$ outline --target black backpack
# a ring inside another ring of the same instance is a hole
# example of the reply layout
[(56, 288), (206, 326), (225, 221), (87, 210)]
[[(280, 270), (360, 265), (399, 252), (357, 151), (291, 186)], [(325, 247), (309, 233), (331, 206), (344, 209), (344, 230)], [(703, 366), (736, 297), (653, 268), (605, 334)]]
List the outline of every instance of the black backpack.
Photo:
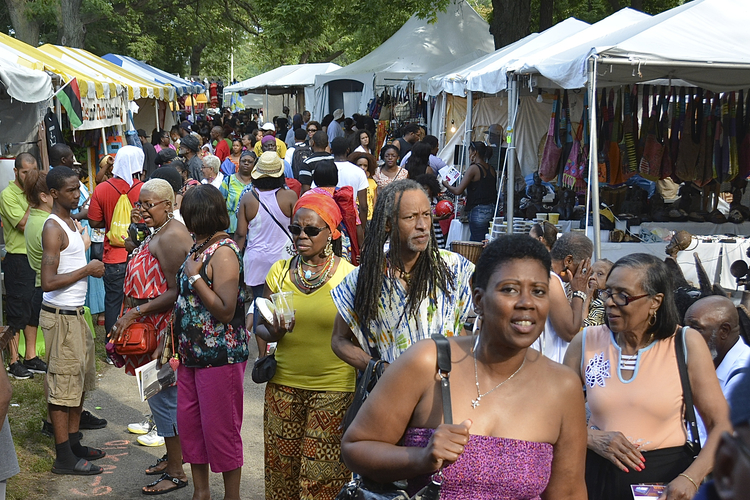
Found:
[(305, 144), (295, 146), (295, 150), (292, 157), (291, 165), (294, 176), (295, 179), (299, 180), (299, 174), (301, 167), (305, 160), (310, 157), (313, 153), (312, 148)]

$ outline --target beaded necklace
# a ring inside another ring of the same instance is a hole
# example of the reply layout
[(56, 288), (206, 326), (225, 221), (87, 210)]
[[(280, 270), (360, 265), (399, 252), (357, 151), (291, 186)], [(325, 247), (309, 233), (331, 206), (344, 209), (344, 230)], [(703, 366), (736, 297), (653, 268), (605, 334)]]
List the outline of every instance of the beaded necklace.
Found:
[(324, 268), (317, 274), (312, 273), (308, 270), (303, 272), (302, 267), (302, 257), (298, 263), (295, 272), (298, 284), (307, 291), (311, 291), (317, 289), (327, 282), (330, 276), (335, 263), (334, 254), (330, 254), (324, 263), (320, 265)]

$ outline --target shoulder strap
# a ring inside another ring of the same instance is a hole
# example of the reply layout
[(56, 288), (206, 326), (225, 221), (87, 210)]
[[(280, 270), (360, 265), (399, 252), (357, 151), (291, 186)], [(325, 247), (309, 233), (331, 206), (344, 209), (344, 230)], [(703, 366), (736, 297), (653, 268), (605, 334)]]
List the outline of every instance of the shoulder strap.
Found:
[(255, 189), (250, 189), (251, 192), (256, 199), (260, 205), (272, 219), (282, 230), (292, 243), (294, 243), (293, 239), (286, 228), (283, 227), (283, 226), (269, 210), (266, 206), (260, 199)]
[(435, 334), (431, 336), (437, 347), (437, 357), (438, 373), (440, 378), (442, 396), (443, 418), (445, 424), (453, 424), (452, 413), (452, 407), (450, 389), (449, 374), (451, 370), (451, 350), (449, 340), (441, 334)]
[(692, 394), (687, 367), (686, 356), (686, 348), (685, 333), (687, 327), (683, 327), (675, 336), (675, 348), (678, 366), (681, 382), (685, 407), (685, 420), (688, 426), (689, 434), (689, 439), (695, 448), (696, 454), (700, 449), (699, 435), (694, 408)]

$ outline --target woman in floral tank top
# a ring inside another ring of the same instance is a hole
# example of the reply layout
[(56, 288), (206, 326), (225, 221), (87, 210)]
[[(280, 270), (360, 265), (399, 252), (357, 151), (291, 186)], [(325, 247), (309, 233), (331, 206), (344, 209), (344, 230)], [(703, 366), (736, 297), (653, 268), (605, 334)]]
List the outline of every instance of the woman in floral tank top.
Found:
[(243, 274), (240, 250), (224, 230), (230, 225), (224, 199), (219, 190), (211, 185), (200, 185), (187, 192), (182, 202), (181, 214), (189, 231), (194, 235), (195, 243), (177, 276), (179, 294), (175, 308), (175, 333), (180, 365), (178, 372), (178, 424), (181, 431), (184, 461), (191, 464), (196, 497), (210, 497), (208, 470), (224, 474), (225, 498), (238, 498), (243, 460), (242, 440), (240, 435), (243, 412), (243, 384), (245, 368), (248, 357), (247, 334), (244, 324), (244, 287), (239, 278)]

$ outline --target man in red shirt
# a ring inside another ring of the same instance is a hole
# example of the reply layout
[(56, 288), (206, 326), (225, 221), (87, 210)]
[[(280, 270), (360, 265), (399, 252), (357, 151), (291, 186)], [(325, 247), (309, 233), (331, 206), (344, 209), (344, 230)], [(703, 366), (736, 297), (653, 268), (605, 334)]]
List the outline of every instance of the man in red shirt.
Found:
[(215, 146), (214, 155), (218, 157), (222, 163), (229, 155), (231, 145), (224, 137), (224, 132), (223, 128), (219, 126), (214, 126), (211, 131), (211, 139), (216, 142)]
[[(139, 200), (140, 191), (143, 183), (137, 178), (142, 171), (144, 156), (143, 150), (134, 146), (126, 146), (118, 150), (113, 167), (113, 178), (97, 185), (91, 197), (88, 215), (90, 226), (94, 228), (105, 228), (108, 232), (111, 226), (114, 210), (121, 194), (126, 194), (133, 205)], [(122, 303), (124, 298), (123, 287), (127, 264), (128, 253), (125, 248), (111, 245), (109, 238), (105, 236), (104, 245), (103, 260), (105, 267), (104, 277), (105, 295), (105, 329), (108, 334), (120, 314)]]

